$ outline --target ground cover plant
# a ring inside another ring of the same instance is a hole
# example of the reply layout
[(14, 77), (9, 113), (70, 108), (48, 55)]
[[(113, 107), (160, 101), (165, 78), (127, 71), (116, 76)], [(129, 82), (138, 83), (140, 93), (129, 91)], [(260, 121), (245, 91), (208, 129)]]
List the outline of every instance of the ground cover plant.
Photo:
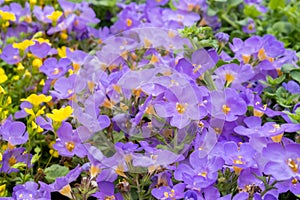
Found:
[(299, 66), (300, 34), (300, 2), (295, 0), (135, 0), (50, 0), (0, 0), (0, 199), (61, 199), (84, 200), (90, 199), (111, 200), (185, 199), (190, 200), (287, 200), (300, 198), (300, 102), (300, 70)]

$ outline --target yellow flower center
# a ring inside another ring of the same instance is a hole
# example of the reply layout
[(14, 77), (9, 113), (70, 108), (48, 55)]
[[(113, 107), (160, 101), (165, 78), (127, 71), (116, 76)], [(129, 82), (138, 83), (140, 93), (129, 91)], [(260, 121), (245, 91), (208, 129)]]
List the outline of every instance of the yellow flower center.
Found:
[(242, 55), (243, 62), (246, 64), (248, 64), (250, 60), (251, 56), (249, 55)]
[(293, 172), (297, 173), (298, 171), (298, 165), (293, 159), (289, 158), (287, 161), (288, 165)]
[(187, 106), (179, 103), (176, 103), (176, 109), (179, 114), (183, 114), (185, 111), (185, 106)]
[(223, 113), (228, 114), (230, 112), (231, 108), (229, 106), (225, 105), (223, 105), (222, 108)]
[(106, 196), (104, 200), (115, 200), (115, 196), (113, 195), (109, 196)]
[(229, 84), (233, 82), (235, 78), (233, 74), (229, 73), (226, 73), (225, 78), (225, 79), (228, 85)]
[(132, 22), (133, 23), (131, 19), (126, 19), (126, 23), (128, 27), (132, 26)]
[(68, 151), (72, 152), (74, 150), (75, 146), (76, 145), (72, 142), (66, 142), (65, 144), (65, 148), (66, 147)]
[(10, 166), (12, 166), (16, 164), (17, 162), (16, 158), (13, 156), (9, 158), (8, 162)]

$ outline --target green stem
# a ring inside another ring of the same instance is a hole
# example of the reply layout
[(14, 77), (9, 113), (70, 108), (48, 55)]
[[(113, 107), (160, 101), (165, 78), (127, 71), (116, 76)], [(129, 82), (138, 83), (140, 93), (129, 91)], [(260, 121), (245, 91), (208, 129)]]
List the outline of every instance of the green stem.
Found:
[(228, 17), (226, 14), (222, 14), (221, 17), (221, 18), (227, 22), (229, 24), (236, 29), (239, 29), (239, 26), (230, 19)]

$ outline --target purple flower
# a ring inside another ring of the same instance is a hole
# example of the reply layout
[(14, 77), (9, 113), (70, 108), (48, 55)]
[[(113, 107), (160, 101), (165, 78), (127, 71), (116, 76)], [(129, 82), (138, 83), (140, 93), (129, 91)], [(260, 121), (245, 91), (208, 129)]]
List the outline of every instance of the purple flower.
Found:
[(216, 58), (216, 52), (213, 50), (208, 51), (204, 49), (199, 49), (201, 50), (197, 50), (192, 54), (191, 61), (188, 61), (188, 60), (184, 58), (180, 59), (178, 63), (175, 67), (176, 71), (182, 72), (186, 74), (194, 80), (198, 78), (206, 71), (210, 69), (215, 66), (215, 65), (218, 60), (218, 58)]
[(255, 160), (254, 160), (256, 153), (256, 152), (253, 148), (249, 143), (243, 143), (238, 146), (235, 142), (227, 142), (225, 143), (224, 144), (224, 159), (226, 164), (228, 165), (232, 165), (235, 172), (238, 173), (243, 169), (251, 167), (256, 167), (257, 165)]
[(38, 184), (30, 181), (31, 182), (27, 182), (22, 185), (16, 185), (13, 189), (13, 193), (12, 195), (15, 200), (34, 199), (38, 200), (42, 200), (51, 199), (51, 195), (49, 191), (41, 190), (43, 189), (38, 189)]
[(114, 184), (110, 182), (106, 181), (100, 181), (102, 182), (98, 182), (98, 187), (100, 191), (92, 195), (97, 198), (102, 200), (109, 199), (123, 200), (123, 198), (121, 194), (120, 193), (116, 193), (114, 192), (115, 188)]
[(70, 67), (69, 65), (71, 64), (70, 60), (66, 58), (61, 58), (58, 62), (56, 58), (49, 58), (47, 59), (46, 59), (41, 67), (39, 68), (41, 72), (45, 73), (50, 79), (54, 79), (58, 78), (62, 76), (67, 72)]
[(216, 85), (217, 83), (221, 89), (224, 85), (227, 86), (231, 85), (232, 88), (240, 89), (241, 90), (243, 88), (241, 84), (249, 80), (255, 76), (254, 72), (252, 69), (251, 65), (240, 65), (242, 66), (235, 64), (227, 64), (220, 67), (216, 70), (215, 69), (216, 79)]
[(236, 120), (239, 116), (245, 114), (247, 110), (247, 106), (245, 102), (239, 95), (236, 90), (230, 88), (226, 88), (224, 92), (217, 91), (213, 91), (211, 94), (211, 107), (212, 107), (211, 111), (211, 115), (220, 119), (224, 119), (227, 121), (232, 121)]
[(13, 166), (16, 164), (21, 162), (26, 164), (27, 167), (31, 167), (30, 161), (32, 156), (29, 154), (28, 153), (24, 153), (25, 149), (26, 148), (21, 147), (20, 148), (10, 149), (5, 151), (3, 155), (2, 161), (0, 162), (2, 165), (0, 172), (8, 173), (9, 174), (13, 172), (17, 172), (20, 170), (12, 167)]
[(175, 179), (184, 181), (185, 184), (187, 184), (187, 188), (198, 190), (200, 191), (200, 190), (209, 186), (213, 184), (217, 179), (218, 175), (218, 171), (222, 168), (224, 164), (224, 160), (222, 158), (218, 157), (212, 157), (210, 158), (206, 156), (207, 157), (201, 158), (199, 156), (199, 151), (196, 150), (190, 155), (189, 160), (190, 165), (184, 164), (180, 164), (177, 168), (174, 174)]
[(155, 110), (159, 116), (164, 118), (171, 117), (170, 124), (175, 127), (181, 129), (188, 125), (192, 120), (199, 120), (207, 114), (206, 110), (203, 106), (199, 106), (197, 97), (194, 89), (187, 85), (182, 87), (178, 86), (173, 87), (170, 91), (166, 91), (165, 94), (167, 101), (163, 100), (157, 102), (154, 105)]
[(284, 147), (280, 144), (276, 143), (272, 143), (267, 145), (267, 147), (263, 149), (262, 155), (267, 161), (266, 165), (264, 167), (264, 173), (272, 175), (275, 179), (280, 180), (287, 180), (295, 177), (299, 177), (299, 168), (300, 160), (299, 162), (300, 154), (300, 145), (298, 144), (288, 144)]
[(19, 50), (12, 47), (12, 45), (8, 45), (2, 49), (1, 59), (2, 59), (7, 63), (13, 65), (11, 64), (15, 64), (21, 61), (22, 59), (19, 54)]
[(58, 138), (53, 146), (53, 148), (59, 152), (59, 154), (64, 156), (71, 157), (75, 155), (79, 157), (84, 157), (86, 154), (86, 150), (84, 146), (81, 141), (77, 131), (73, 131), (71, 124), (67, 122), (63, 122), (61, 126), (57, 131)]
[(228, 34), (222, 32), (218, 32), (215, 36), (216, 38), (219, 42), (220, 43), (224, 45), (228, 42), (230, 37), (229, 36)]
[(26, 143), (28, 140), (28, 132), (25, 132), (26, 127), (25, 126), (22, 122), (18, 122), (12, 121), (9, 119), (7, 119), (0, 127), (0, 134), (5, 141), (7, 141), (13, 145), (18, 145)]
[(250, 18), (248, 21), (247, 25), (243, 26), (242, 30), (244, 30), (242, 31), (249, 34), (254, 33), (256, 32), (255, 21), (254, 23), (253, 19)]
[(172, 187), (163, 186), (158, 188), (156, 188), (152, 189), (151, 194), (156, 198), (162, 200), (168, 200), (179, 199), (183, 198), (184, 194), (185, 184), (180, 183)]
[(260, 117), (252, 116), (244, 119), (244, 122), (248, 128), (247, 128), (243, 126), (238, 126), (234, 128), (234, 131), (239, 134), (242, 135), (250, 137), (271, 137), (277, 135), (279, 135), (285, 132), (294, 132), (300, 130), (300, 126), (299, 124), (295, 124), (289, 123), (280, 125), (275, 123), (276, 122), (267, 122), (262, 126), (261, 127), (262, 120)]
[(285, 89), (292, 94), (300, 94), (300, 88), (299, 84), (292, 80), (287, 83), (284, 83), (282, 84)]
[(41, 43), (36, 41), (34, 45), (30, 46), (29, 48), (32, 53), (33, 54), (39, 58), (45, 58), (48, 54), (51, 49), (51, 46), (47, 43), (43, 42)]
[(74, 86), (76, 79), (76, 75), (74, 74), (67, 78), (65, 77), (61, 77), (55, 82), (54, 87), (55, 90), (54, 91), (50, 91), (50, 93), (54, 96), (59, 99), (66, 99), (71, 97), (74, 93)]
[(82, 171), (82, 167), (81, 167), (78, 165), (77, 167), (68, 172), (69, 173), (65, 176), (56, 178), (55, 182), (49, 185), (43, 182), (39, 182), (40, 186), (40, 190), (51, 192), (59, 192), (64, 195), (70, 197), (68, 198), (72, 198), (71, 193), (71, 188), (69, 184), (74, 181), (78, 178)]

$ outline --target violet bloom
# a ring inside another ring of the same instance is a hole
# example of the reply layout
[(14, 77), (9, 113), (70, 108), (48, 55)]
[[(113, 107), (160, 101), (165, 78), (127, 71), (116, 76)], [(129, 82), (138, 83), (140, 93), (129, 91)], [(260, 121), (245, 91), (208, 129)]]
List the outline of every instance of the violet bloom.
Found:
[(47, 17), (52, 14), (54, 12), (54, 8), (51, 6), (49, 6), (47, 5), (42, 8), (39, 6), (34, 6), (33, 13), (33, 14), (36, 18), (38, 20), (44, 23), (50, 23), (53, 21)]
[(45, 60), (43, 64), (39, 69), (40, 71), (44, 73), (51, 79), (55, 79), (60, 77), (64, 75), (70, 68), (70, 64), (71, 64), (70, 60), (66, 58), (61, 58), (58, 62), (56, 58), (49, 58)]
[(158, 188), (156, 188), (152, 189), (151, 194), (156, 198), (160, 200), (167, 200), (180, 199), (184, 197), (184, 194), (185, 184), (180, 183), (172, 187), (163, 186)]
[(45, 191), (41, 189), (38, 189), (38, 186), (39, 187), (37, 183), (33, 182), (29, 181), (31, 182), (27, 182), (21, 185), (17, 185), (13, 188), (13, 192), (12, 197), (16, 200), (42, 200), (51, 199), (51, 194), (49, 191)]
[(223, 148), (224, 146), (224, 159), (226, 164), (228, 165), (232, 165), (235, 172), (238, 173), (243, 169), (251, 167), (256, 167), (257, 165), (255, 160), (254, 160), (256, 153), (256, 152), (253, 148), (249, 143), (243, 143), (238, 146), (235, 142), (225, 142)]
[(267, 162), (264, 168), (264, 173), (267, 174), (272, 175), (275, 179), (280, 180), (287, 180), (295, 177), (299, 177), (299, 168), (300, 160), (299, 162), (300, 154), (300, 145), (298, 144), (287, 144), (284, 148), (281, 144), (275, 143), (270, 143), (272, 144), (268, 144), (266, 148), (264, 148), (262, 152), (262, 156), (267, 159)]
[(216, 40), (217, 39), (220, 44), (225, 45), (227, 43), (228, 43), (230, 37), (229, 36), (227, 33), (219, 32), (216, 34), (215, 35)]
[(59, 152), (59, 154), (64, 156), (71, 157), (75, 155), (82, 158), (86, 155), (86, 150), (84, 146), (81, 141), (77, 131), (73, 131), (71, 124), (67, 122), (63, 122), (61, 126), (57, 131), (58, 138), (53, 146), (53, 148)]
[(242, 28), (243, 32), (244, 32), (249, 34), (254, 33), (256, 32), (256, 28), (255, 23), (253, 20), (254, 19), (249, 19), (247, 25), (246, 25)]
[(240, 97), (236, 90), (230, 88), (226, 88), (224, 92), (217, 91), (213, 91), (211, 94), (211, 104), (212, 108), (211, 111), (211, 115), (217, 118), (226, 120), (227, 121), (232, 122), (230, 121), (234, 121), (239, 117), (237, 116), (243, 115), (246, 113), (247, 109), (247, 105), (244, 100)]
[(293, 194), (300, 194), (300, 182), (299, 177), (295, 178), (292, 178), (288, 180), (282, 181), (276, 184), (275, 186), (278, 190), (279, 193), (283, 193), (288, 192), (289, 189)]
[(299, 130), (300, 130), (300, 126), (299, 124), (295, 124), (289, 123), (280, 125), (275, 123), (276, 122), (266, 122), (263, 126), (261, 125), (262, 121), (261, 117), (252, 116), (244, 119), (244, 123), (246, 124), (247, 128), (243, 126), (238, 126), (234, 128), (234, 131), (239, 134), (242, 135), (250, 137), (271, 137), (277, 135), (279, 135), (285, 132), (295, 132)]
[(74, 90), (76, 78), (76, 77), (75, 73), (67, 78), (65, 77), (61, 77), (55, 82), (54, 87), (55, 90), (54, 91), (50, 91), (50, 93), (54, 96), (59, 99), (65, 99), (69, 98), (74, 94)]
[(123, 200), (121, 193), (116, 193), (114, 192), (115, 188), (114, 184), (112, 182), (104, 181), (100, 181), (102, 182), (98, 182), (98, 187), (100, 191), (92, 195), (92, 196), (102, 200), (109, 199), (119, 200)]
[(69, 171), (67, 175), (62, 177), (57, 177), (54, 183), (50, 184), (49, 185), (43, 182), (39, 182), (40, 186), (40, 190), (47, 192), (59, 192), (64, 195), (70, 197), (68, 198), (72, 198), (71, 193), (71, 187), (69, 184), (76, 180), (78, 178), (82, 171), (82, 167), (78, 166), (70, 171)]
[(184, 58), (180, 59), (178, 63), (175, 67), (176, 71), (182, 72), (193, 78), (193, 80), (200, 77), (204, 72), (214, 67), (218, 60), (217, 55), (217, 54), (214, 50), (210, 50), (208, 51), (204, 49), (200, 49), (193, 52), (193, 53), (190, 61)]
[(300, 87), (298, 83), (292, 80), (287, 83), (284, 83), (282, 84), (285, 89), (292, 94), (300, 94)]
[(163, 186), (166, 186), (173, 187), (172, 176), (172, 172), (168, 170), (165, 170), (165, 171), (158, 173), (153, 176), (152, 176), (151, 180), (152, 184), (148, 187), (152, 188), (155, 188)]
[(18, 122), (12, 121), (9, 119), (7, 119), (0, 127), (0, 134), (5, 141), (7, 141), (13, 145), (18, 145), (26, 143), (28, 140), (28, 132), (25, 132), (26, 127), (25, 126), (22, 122)]
[(30, 109), (32, 108), (32, 104), (26, 101), (25, 101), (21, 103), (20, 106), (21, 110), (16, 112), (14, 116), (16, 119), (19, 119), (27, 117), (29, 114), (23, 109), (27, 108)]
[(4, 60), (6, 63), (11, 64), (11, 65), (16, 64), (22, 60), (22, 59), (19, 54), (19, 50), (12, 47), (11, 43), (10, 45), (8, 45), (2, 49), (2, 52), (0, 58)]
[(25, 152), (25, 148), (21, 147), (20, 148), (16, 148), (11, 150), (6, 150), (3, 155), (2, 161), (0, 162), (2, 165), (0, 172), (8, 173), (9, 174), (13, 172), (17, 172), (20, 170), (12, 167), (13, 166), (16, 164), (21, 162), (26, 164), (28, 166), (26, 167), (31, 167), (30, 161), (32, 156), (30, 154), (26, 153), (23, 152)]
[(199, 14), (194, 13), (181, 10), (177, 10), (175, 11), (170, 9), (166, 9), (166, 7), (162, 12), (162, 20), (163, 18), (167, 26), (174, 28), (182, 28), (185, 26), (191, 26), (196, 22), (200, 20), (200, 18)]
[(181, 129), (185, 127), (193, 120), (199, 120), (203, 118), (207, 113), (206, 109), (202, 106), (199, 106), (197, 97), (194, 89), (187, 85), (188, 86), (176, 86), (171, 89), (171, 91), (165, 91), (165, 95), (169, 101), (159, 101), (156, 103), (154, 105), (155, 110), (160, 117), (168, 118), (169, 116), (171, 119), (170, 124), (175, 127)]
[(44, 117), (39, 116), (37, 117), (36, 118), (36, 124), (40, 126), (43, 129), (47, 131), (53, 131), (54, 129), (53, 130), (52, 120), (46, 116), (46, 119), (42, 118)]
[(32, 54), (34, 54), (36, 57), (41, 58), (45, 58), (47, 56), (51, 49), (51, 47), (48, 43), (44, 42), (40, 43), (40, 42), (35, 41), (35, 44), (29, 47), (30, 50)]
[(195, 151), (190, 155), (189, 160), (190, 165), (184, 164), (180, 164), (175, 171), (174, 174), (175, 179), (182, 181), (186, 184), (187, 184), (187, 188), (198, 190), (200, 190), (209, 186), (213, 184), (217, 179), (218, 175), (218, 171), (222, 168), (224, 164), (224, 160), (222, 158), (218, 157), (212, 157), (210, 158), (206, 156), (207, 157), (201, 158), (199, 156), (199, 151)]
[(227, 86), (231, 85), (232, 88), (240, 89), (240, 91), (243, 87), (242, 88), (242, 83), (244, 83), (254, 77), (254, 72), (252, 69), (251, 65), (240, 65), (242, 66), (232, 63), (234, 64), (226, 64), (222, 66), (215, 70), (215, 74), (217, 75), (216, 81), (220, 88), (223, 88), (224, 85)]

